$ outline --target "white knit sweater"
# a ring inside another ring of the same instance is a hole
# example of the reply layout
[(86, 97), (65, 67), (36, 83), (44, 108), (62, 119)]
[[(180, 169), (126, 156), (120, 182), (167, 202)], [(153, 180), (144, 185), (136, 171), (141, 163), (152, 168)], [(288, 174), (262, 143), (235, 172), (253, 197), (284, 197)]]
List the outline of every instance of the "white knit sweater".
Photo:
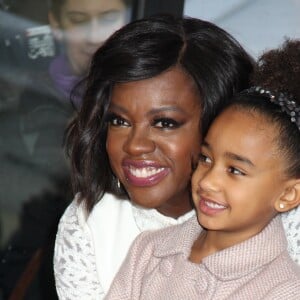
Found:
[(131, 244), (138, 234), (146, 230), (153, 229), (158, 229), (173, 225), (179, 224), (192, 217), (195, 213), (192, 211), (177, 219), (164, 216), (154, 209), (147, 209), (132, 205), (130, 201), (123, 199), (118, 199), (110, 194), (106, 194), (102, 200), (94, 207), (91, 214), (87, 217), (82, 205), (77, 205), (76, 196), (72, 203), (67, 209), (60, 221), (59, 227), (56, 240), (54, 260), (54, 268), (57, 292), (60, 300), (101, 300), (107, 292), (114, 277), (126, 255)]

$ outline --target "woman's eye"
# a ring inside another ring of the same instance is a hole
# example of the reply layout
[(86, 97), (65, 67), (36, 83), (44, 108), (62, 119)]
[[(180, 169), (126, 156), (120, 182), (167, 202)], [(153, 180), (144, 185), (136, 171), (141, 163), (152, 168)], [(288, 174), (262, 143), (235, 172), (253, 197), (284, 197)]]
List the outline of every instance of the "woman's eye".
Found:
[(228, 169), (229, 173), (233, 174), (234, 175), (240, 175), (242, 176), (247, 175), (245, 173), (238, 169), (234, 167), (229, 167)]
[(108, 122), (111, 126), (120, 127), (128, 127), (129, 125), (129, 123), (124, 119), (118, 116), (111, 116), (108, 118)]
[(161, 118), (163, 119), (158, 119), (154, 120), (154, 126), (159, 128), (168, 129), (174, 129), (179, 127), (181, 125), (178, 122), (172, 119), (166, 118)]

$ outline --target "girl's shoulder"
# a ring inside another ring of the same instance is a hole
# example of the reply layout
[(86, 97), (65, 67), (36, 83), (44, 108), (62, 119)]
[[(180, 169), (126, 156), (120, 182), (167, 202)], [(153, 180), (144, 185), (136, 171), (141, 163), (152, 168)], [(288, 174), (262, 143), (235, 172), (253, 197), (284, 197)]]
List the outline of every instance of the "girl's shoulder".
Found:
[(280, 300), (284, 299), (293, 300), (299, 300), (300, 298), (300, 279), (295, 278), (294, 280), (290, 280), (286, 281), (279, 285), (273, 288), (264, 298), (266, 300)]

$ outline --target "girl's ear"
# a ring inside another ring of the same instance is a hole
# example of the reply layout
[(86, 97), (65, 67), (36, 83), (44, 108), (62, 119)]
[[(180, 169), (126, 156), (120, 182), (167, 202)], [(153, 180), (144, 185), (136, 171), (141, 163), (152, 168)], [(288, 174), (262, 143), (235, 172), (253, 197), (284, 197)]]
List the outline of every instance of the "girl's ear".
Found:
[(61, 27), (57, 19), (53, 14), (51, 11), (48, 14), (48, 18), (51, 29), (56, 40), (61, 41), (63, 37), (63, 35)]
[(292, 179), (294, 180), (290, 181), (280, 197), (276, 200), (274, 204), (275, 208), (278, 212), (285, 212), (290, 210), (296, 207), (300, 204), (300, 179)]

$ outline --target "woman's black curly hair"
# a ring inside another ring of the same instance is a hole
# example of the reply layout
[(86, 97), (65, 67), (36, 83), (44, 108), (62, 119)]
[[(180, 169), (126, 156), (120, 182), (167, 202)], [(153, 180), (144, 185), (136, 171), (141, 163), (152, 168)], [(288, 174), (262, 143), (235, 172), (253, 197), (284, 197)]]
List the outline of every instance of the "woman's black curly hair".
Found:
[(175, 66), (181, 68), (194, 82), (201, 98), (202, 116), (202, 123), (198, 125), (204, 133), (213, 118), (226, 103), (231, 99), (233, 95), (249, 86), (249, 76), (253, 68), (253, 61), (235, 39), (223, 30), (212, 23), (192, 18), (179, 18), (167, 15), (159, 15), (132, 22), (122, 28), (110, 37), (98, 50), (93, 57), (90, 70), (88, 75), (84, 100), (80, 111), (69, 127), (67, 133), (67, 150), (71, 159), (73, 188), (75, 193), (80, 192), (80, 200), (84, 201), (89, 212), (106, 192), (118, 193), (117, 181), (111, 169), (106, 149), (106, 140), (107, 128), (106, 117), (114, 84), (151, 78), (158, 75)]

